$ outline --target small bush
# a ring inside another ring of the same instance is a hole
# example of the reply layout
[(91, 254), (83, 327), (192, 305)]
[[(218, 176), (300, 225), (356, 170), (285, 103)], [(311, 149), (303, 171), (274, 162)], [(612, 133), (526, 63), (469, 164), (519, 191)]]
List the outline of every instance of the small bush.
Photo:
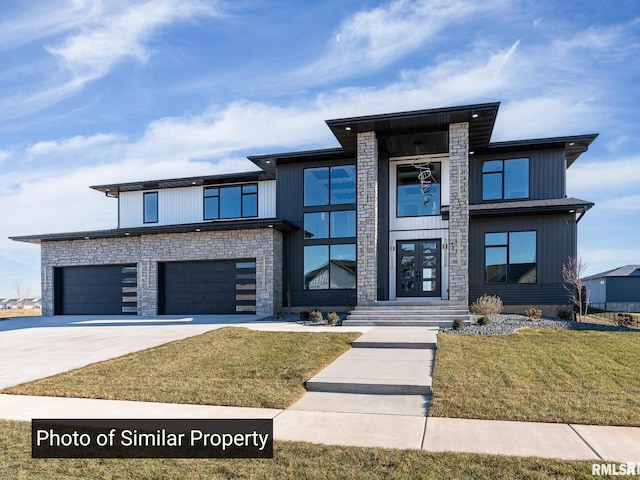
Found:
[(477, 324), (483, 326), (488, 325), (490, 322), (490, 318), (485, 315), (485, 316), (480, 317), (477, 321)]
[(315, 323), (322, 323), (323, 321), (323, 316), (321, 312), (317, 310), (313, 310), (310, 315), (310, 319)]
[(462, 330), (464, 327), (464, 322), (461, 318), (457, 317), (453, 319), (452, 329), (455, 330)]
[(559, 308), (558, 307), (557, 313), (557, 317), (564, 320), (573, 320), (573, 311), (572, 307), (566, 305)]
[(525, 315), (527, 316), (530, 321), (539, 321), (542, 315), (542, 310), (531, 307), (525, 311)]
[(300, 320), (304, 321), (308, 321), (310, 317), (310, 312), (305, 310), (300, 312)]
[(336, 312), (332, 312), (327, 315), (327, 320), (328, 324), (332, 325), (336, 325), (339, 322), (340, 318)]
[(471, 313), (478, 314), (488, 315), (489, 314), (498, 314), (502, 312), (503, 308), (503, 304), (501, 298), (498, 296), (493, 296), (485, 294), (478, 298), (474, 303), (470, 305), (470, 309)]

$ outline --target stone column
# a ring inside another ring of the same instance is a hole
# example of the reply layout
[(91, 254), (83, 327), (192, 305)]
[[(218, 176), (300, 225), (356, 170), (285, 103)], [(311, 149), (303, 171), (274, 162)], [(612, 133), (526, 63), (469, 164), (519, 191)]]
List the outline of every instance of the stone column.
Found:
[(469, 147), (468, 134), (469, 126), (466, 122), (449, 125), (449, 134), (450, 178), (450, 205), (449, 228), (449, 300), (468, 303), (468, 285), (469, 277), (468, 270), (469, 206), (469, 162), (468, 153)]
[(378, 224), (378, 144), (375, 132), (371, 131), (358, 133), (357, 140), (357, 285), (357, 303), (360, 305), (377, 300), (377, 260)]

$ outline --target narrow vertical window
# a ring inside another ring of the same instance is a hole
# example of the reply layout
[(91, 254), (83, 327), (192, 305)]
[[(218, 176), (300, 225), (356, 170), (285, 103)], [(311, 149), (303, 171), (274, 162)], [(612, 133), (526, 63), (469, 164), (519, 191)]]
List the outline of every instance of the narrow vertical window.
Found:
[(149, 192), (143, 194), (143, 219), (144, 223), (158, 223), (158, 192)]

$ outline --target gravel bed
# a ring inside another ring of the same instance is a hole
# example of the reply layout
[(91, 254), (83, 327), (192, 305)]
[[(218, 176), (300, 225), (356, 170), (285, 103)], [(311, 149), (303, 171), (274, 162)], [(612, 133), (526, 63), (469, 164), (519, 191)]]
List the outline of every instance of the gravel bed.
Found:
[(451, 328), (441, 328), (441, 330), (450, 333), (465, 335), (503, 335), (512, 334), (523, 328), (565, 328), (577, 330), (618, 331), (637, 331), (639, 330), (609, 325), (604, 325), (563, 320), (553, 317), (543, 317), (538, 321), (531, 321), (526, 316), (517, 314), (499, 314), (490, 316), (491, 320), (489, 324), (484, 326), (475, 324), (476, 319), (480, 317), (479, 315), (472, 315), (472, 324), (461, 330), (454, 330)]

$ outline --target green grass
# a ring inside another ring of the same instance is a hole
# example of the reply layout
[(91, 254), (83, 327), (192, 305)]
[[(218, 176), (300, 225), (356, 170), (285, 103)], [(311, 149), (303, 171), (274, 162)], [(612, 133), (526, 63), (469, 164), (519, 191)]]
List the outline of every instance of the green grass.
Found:
[(306, 443), (275, 442), (274, 459), (30, 459), (30, 424), (25, 422), (0, 421), (0, 478), (23, 480), (94, 479), (319, 479), (479, 479), (591, 479), (591, 461), (565, 461), (530, 458), (448, 453), (430, 453), (417, 450), (398, 450), (314, 445)]
[(263, 332), (233, 327), (227, 327), (201, 335), (170, 343), (22, 385), (5, 389), (3, 393), (178, 403), (278, 408), (286, 408), (305, 393), (304, 382), (310, 378), (350, 348), (350, 344), (360, 333), (323, 333)]
[(575, 331), (560, 329), (527, 329), (512, 335), (486, 337), (439, 334), (432, 389), (433, 393), (428, 416), (445, 417), (613, 425), (640, 426), (640, 333), (628, 332)]

